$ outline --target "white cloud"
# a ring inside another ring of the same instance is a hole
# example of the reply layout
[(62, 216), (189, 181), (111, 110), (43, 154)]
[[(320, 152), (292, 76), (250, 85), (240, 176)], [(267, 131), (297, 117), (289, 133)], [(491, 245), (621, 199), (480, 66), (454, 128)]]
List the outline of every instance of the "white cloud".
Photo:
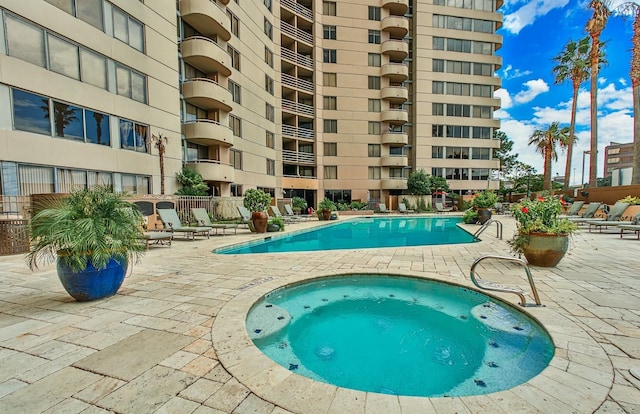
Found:
[(623, 86), (627, 86), (627, 80), (623, 78), (620, 78), (618, 82)]
[(514, 98), (515, 102), (520, 104), (530, 102), (542, 93), (547, 92), (549, 88), (548, 84), (542, 79), (540, 78), (535, 80), (530, 80), (522, 84), (525, 88), (525, 89), (517, 93)]
[(513, 66), (509, 64), (504, 68), (502, 70), (502, 78), (505, 79), (513, 79), (530, 75), (533, 71), (527, 70), (513, 69)]
[(504, 16), (504, 29), (513, 34), (517, 34), (525, 27), (534, 23), (537, 18), (545, 15), (552, 10), (557, 8), (561, 8), (565, 6), (569, 3), (569, 0), (537, 0), (528, 2), (514, 12)]
[(512, 105), (512, 100), (507, 90), (502, 88), (497, 90), (494, 93), (494, 97), (497, 98), (501, 99), (501, 109), (507, 109), (511, 107)]

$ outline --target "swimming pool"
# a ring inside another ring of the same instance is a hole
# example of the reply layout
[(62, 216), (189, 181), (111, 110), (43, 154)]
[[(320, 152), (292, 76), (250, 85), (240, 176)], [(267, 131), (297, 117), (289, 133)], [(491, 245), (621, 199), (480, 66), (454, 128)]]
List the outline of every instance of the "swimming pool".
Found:
[(525, 382), (539, 373), (547, 366), (554, 353), (554, 346), (548, 334), (536, 321), (512, 307), (480, 293), (460, 286), (413, 277), (359, 274), (329, 277), (296, 284), (268, 293), (251, 308), (246, 321), (247, 332), (256, 345), (275, 362), (296, 373), (317, 380), (352, 389), (386, 394), (427, 397), (480, 395), (510, 388)]
[(389, 247), (471, 243), (477, 241), (471, 234), (456, 225), (461, 221), (461, 217), (364, 217), (343, 221), (313, 229), (284, 235), (275, 235), (256, 242), (223, 248), (215, 250), (216, 253), (225, 254), (268, 253), (303, 251), (350, 249), (379, 248)]

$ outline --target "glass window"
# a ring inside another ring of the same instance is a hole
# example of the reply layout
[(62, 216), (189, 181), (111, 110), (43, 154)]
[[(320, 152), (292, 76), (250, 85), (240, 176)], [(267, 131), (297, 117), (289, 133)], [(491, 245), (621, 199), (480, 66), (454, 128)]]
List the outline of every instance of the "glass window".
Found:
[(85, 112), (86, 136), (86, 141), (92, 143), (103, 145), (110, 146), (110, 140), (109, 117), (108, 115), (86, 109)]
[(81, 80), (103, 89), (107, 89), (107, 78), (106, 59), (103, 57), (81, 48), (80, 51), (81, 75)]
[(20, 194), (25, 195), (49, 193), (55, 193), (54, 182), (54, 170), (50, 167), (46, 167), (27, 165), (22, 164), (18, 166), (18, 177), (20, 185)]
[(57, 169), (57, 175), (58, 191), (62, 193), (68, 193), (79, 189), (83, 189), (87, 188), (87, 171), (83, 170)]
[(265, 90), (272, 95), (274, 94), (274, 80), (267, 75), (265, 73)]
[(268, 175), (275, 176), (275, 160), (270, 159), (266, 159), (266, 174)]
[(324, 129), (324, 133), (337, 133), (337, 120), (327, 119), (326, 118), (323, 122)]
[(264, 21), (264, 32), (270, 40), (271, 39), (273, 38), (273, 26), (270, 21), (265, 18)]
[(435, 94), (444, 94), (444, 82), (438, 81), (433, 81), (432, 84), (432, 93)]
[(132, 94), (131, 98), (142, 103), (146, 103), (146, 78), (145, 76), (135, 72), (131, 72), (131, 88)]
[(228, 89), (232, 96), (232, 100), (236, 103), (241, 104), (241, 86), (236, 83), (230, 80), (228, 80)]
[(439, 159), (445, 158), (444, 157), (444, 147), (440, 146), (433, 146), (432, 149), (432, 158)]
[(139, 22), (131, 18), (129, 18), (128, 26), (129, 30), (129, 45), (136, 49), (140, 51), (144, 51), (144, 26)]
[(7, 38), (8, 54), (14, 57), (42, 67), (46, 67), (45, 57), (44, 30), (27, 23), (22, 20), (5, 13), (6, 32)]
[(69, 14), (74, 15), (73, 0), (45, 0), (49, 3), (61, 9)]
[(368, 33), (368, 43), (373, 44), (380, 44), (381, 40), (381, 35), (379, 30), (369, 30)]
[(432, 68), (433, 72), (444, 72), (444, 63), (445, 61), (441, 59), (433, 59), (432, 64)]
[(440, 37), (433, 37), (432, 42), (432, 48), (435, 50), (444, 50), (445, 40), (444, 38)]
[(77, 17), (97, 28), (104, 31), (103, 14), (103, 0), (76, 0), (76, 9)]
[(53, 101), (54, 113), (54, 120), (53, 118), (54, 132), (55, 136), (73, 138), (82, 140), (84, 139), (83, 126), (83, 112), (81, 108), (69, 104)]
[(230, 114), (229, 119), (230, 127), (232, 130), (234, 136), (242, 137), (241, 124), (241, 119), (235, 116), (231, 115)]
[(380, 112), (381, 110), (381, 100), (379, 99), (368, 99), (368, 111), (371, 112)]
[(337, 143), (324, 143), (324, 156), (337, 156)]
[(444, 137), (444, 126), (442, 125), (433, 125), (432, 128), (432, 137)]
[(117, 8), (113, 8), (113, 23), (114, 37), (128, 44), (129, 40), (128, 31), (128, 15)]
[(327, 179), (337, 179), (337, 166), (324, 166), (324, 178)]
[(269, 48), (265, 46), (265, 61), (269, 66), (273, 68), (274, 62), (274, 57), (273, 53)]
[(379, 167), (368, 167), (368, 179), (380, 179), (381, 177), (381, 168)]
[(381, 122), (375, 121), (369, 121), (368, 124), (368, 134), (371, 135), (380, 135), (381, 133)]
[(368, 76), (368, 89), (375, 90), (379, 90), (381, 87), (380, 77), (378, 76)]
[(48, 35), (49, 59), (49, 69), (53, 71), (78, 80), (80, 79), (80, 71), (78, 46), (77, 46), (50, 34)]
[(116, 73), (117, 93), (118, 95), (130, 97), (131, 95), (131, 72), (128, 68), (118, 65), (116, 67)]
[(489, 169), (472, 169), (472, 180), (482, 180), (480, 181), (488, 180), (489, 176)]
[(368, 56), (368, 66), (375, 67), (380, 67), (381, 65), (381, 54), (375, 53), (369, 53)]
[(269, 148), (275, 148), (275, 135), (274, 133), (270, 131), (266, 131), (266, 146)]
[(135, 124), (134, 133), (135, 150), (139, 152), (147, 152), (148, 128), (146, 125)]
[(274, 106), (267, 103), (266, 104), (265, 115), (267, 120), (274, 122), (275, 118), (275, 110)]
[(14, 128), (17, 130), (27, 131), (42, 134), (51, 135), (51, 130), (49, 115), (49, 99), (42, 96), (16, 89), (13, 89), (13, 118)]
[(381, 19), (381, 9), (380, 7), (372, 6), (368, 6), (368, 19), (371, 20), (376, 21), (380, 21)]
[(231, 160), (230, 160), (232, 165), (234, 169), (241, 170), (243, 169), (242, 162), (243, 162), (242, 151), (232, 149), (230, 153)]
[(380, 157), (381, 155), (381, 145), (379, 144), (368, 144), (368, 157)]
[(337, 110), (337, 97), (333, 96), (324, 96), (323, 99), (323, 109), (328, 110)]
[(336, 40), (336, 26), (330, 25), (323, 25), (323, 38), (325, 39)]
[(490, 149), (488, 148), (473, 148), (472, 151), (472, 159), (490, 160)]
[(326, 15), (332, 16), (336, 16), (336, 2), (330, 1), (323, 1), (323, 14)]
[(323, 49), (323, 62), (326, 63), (336, 63), (337, 61), (337, 51), (334, 49)]
[(239, 70), (240, 70), (240, 53), (232, 47), (229, 45), (227, 45), (227, 51), (229, 55), (231, 58), (231, 64), (234, 69)]
[(436, 116), (440, 116), (444, 115), (444, 104), (440, 103), (432, 103), (432, 115)]
[(337, 74), (335, 73), (330, 73), (327, 72), (323, 73), (323, 86), (336, 87), (337, 85)]
[(148, 128), (147, 126), (136, 124), (131, 121), (121, 119), (119, 124), (120, 128), (120, 140), (122, 148), (132, 150), (139, 152), (147, 152)]

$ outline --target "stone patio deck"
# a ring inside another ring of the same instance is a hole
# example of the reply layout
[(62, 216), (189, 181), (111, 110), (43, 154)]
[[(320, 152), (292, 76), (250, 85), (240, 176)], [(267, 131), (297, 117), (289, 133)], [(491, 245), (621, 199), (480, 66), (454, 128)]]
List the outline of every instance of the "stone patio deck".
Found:
[[(252, 346), (243, 328), (244, 315), (255, 299), (278, 286), (311, 277), (355, 272), (406, 274), (472, 286), (468, 273), (473, 260), (485, 254), (509, 255), (508, 245), (495, 237), (495, 229), (488, 229), (477, 244), (249, 255), (214, 255), (211, 249), (261, 237), (242, 229), (235, 235), (192, 241), (175, 240), (172, 246), (153, 247), (133, 270), (117, 295), (99, 302), (77, 303), (66, 294), (56, 276), (54, 265), (32, 273), (25, 264), (24, 256), (0, 256), (0, 413), (276, 413), (479, 413), (640, 413), (640, 383), (628, 370), (640, 367), (640, 243), (633, 234), (620, 240), (618, 233), (590, 233), (581, 230), (573, 237), (568, 255), (555, 269), (532, 268), (544, 308), (525, 308), (550, 331), (557, 349), (550, 366), (527, 383), (509, 390), (482, 396), (458, 398), (409, 398), (347, 390), (303, 378), (273, 363)], [(480, 276), (529, 289), (521, 268), (505, 262), (486, 262), (479, 268)], [(512, 217), (496, 216), (504, 225), (505, 240), (510, 237), (515, 225)], [(292, 231), (324, 224), (312, 221), (286, 226)], [(516, 295), (497, 295), (510, 303), (517, 303)]]

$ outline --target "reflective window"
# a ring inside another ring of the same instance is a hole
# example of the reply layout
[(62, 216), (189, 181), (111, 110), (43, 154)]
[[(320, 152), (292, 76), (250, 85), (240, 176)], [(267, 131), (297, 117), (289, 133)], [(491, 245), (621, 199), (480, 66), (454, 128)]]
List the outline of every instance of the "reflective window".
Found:
[(89, 110), (85, 110), (86, 137), (86, 141), (92, 143), (103, 145), (110, 146), (110, 139), (109, 116), (101, 113)]
[(5, 19), (7, 38), (8, 54), (17, 58), (42, 67), (46, 67), (45, 56), (44, 31), (41, 29), (25, 22), (8, 14), (5, 14)]
[(13, 114), (14, 128), (18, 130), (26, 131), (43, 134), (50, 135), (51, 133), (49, 117), (49, 100), (48, 98), (13, 88)]
[(138, 124), (127, 120), (120, 120), (119, 128), (120, 130), (120, 140), (122, 148), (132, 150), (138, 152), (147, 152), (148, 128), (147, 126)]
[(83, 140), (84, 135), (83, 130), (83, 116), (81, 108), (69, 104), (53, 101), (54, 113), (53, 123), (54, 127), (54, 136), (61, 137), (73, 138)]
[(103, 89), (107, 89), (107, 71), (106, 60), (105, 58), (94, 53), (92, 53), (84, 49), (80, 49), (80, 57), (82, 81), (86, 82)]
[(102, 0), (76, 0), (76, 9), (77, 17), (97, 28), (104, 31), (103, 7)]
[(68, 13), (73, 15), (74, 13), (73, 0), (46, 0), (46, 1)]
[(78, 46), (52, 35), (48, 33), (49, 59), (49, 69), (56, 72), (78, 80), (80, 79), (79, 50)]

